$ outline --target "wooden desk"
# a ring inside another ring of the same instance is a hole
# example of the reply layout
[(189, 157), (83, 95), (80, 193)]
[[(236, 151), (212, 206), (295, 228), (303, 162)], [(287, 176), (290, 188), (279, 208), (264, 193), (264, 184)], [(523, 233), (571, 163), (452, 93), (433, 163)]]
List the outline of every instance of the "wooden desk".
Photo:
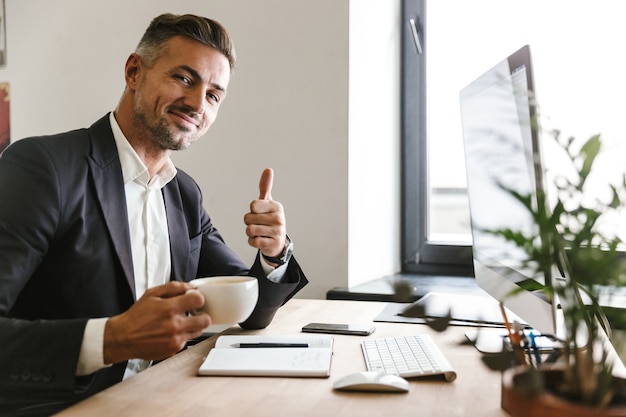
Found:
[[(375, 323), (377, 330), (368, 338), (376, 338), (427, 332), (432, 334), (435, 341), (456, 370), (458, 379), (451, 383), (438, 380), (410, 379), (410, 393), (365, 393), (332, 391), (332, 381), (345, 374), (365, 370), (360, 344), (364, 337), (336, 335), (330, 378), (220, 377), (198, 377), (196, 372), (203, 359), (214, 344), (214, 338), (206, 340), (152, 367), (145, 371), (61, 412), (58, 416), (141, 416), (196, 417), (214, 416), (245, 417), (272, 416), (360, 416), (365, 417), (438, 416), (473, 416), (490, 417), (507, 415), (500, 407), (500, 374), (487, 369), (480, 360), (480, 354), (471, 346), (461, 346), (466, 328), (454, 326), (443, 333), (435, 333), (426, 326), (418, 324), (386, 323)], [(368, 323), (384, 308), (385, 303), (381, 302), (294, 299), (281, 308), (272, 323), (267, 329), (251, 332), (242, 330), (238, 326), (228, 329), (227, 333), (296, 334), (309, 322), (335, 322)]]

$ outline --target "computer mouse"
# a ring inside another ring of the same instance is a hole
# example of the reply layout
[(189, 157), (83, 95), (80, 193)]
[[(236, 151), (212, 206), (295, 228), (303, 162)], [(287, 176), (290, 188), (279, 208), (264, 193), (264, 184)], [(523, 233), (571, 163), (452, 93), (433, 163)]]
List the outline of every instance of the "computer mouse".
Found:
[(390, 392), (409, 392), (409, 384), (407, 380), (399, 376), (372, 371), (364, 371), (346, 375), (334, 381), (333, 388), (337, 390), (350, 391), (367, 391)]

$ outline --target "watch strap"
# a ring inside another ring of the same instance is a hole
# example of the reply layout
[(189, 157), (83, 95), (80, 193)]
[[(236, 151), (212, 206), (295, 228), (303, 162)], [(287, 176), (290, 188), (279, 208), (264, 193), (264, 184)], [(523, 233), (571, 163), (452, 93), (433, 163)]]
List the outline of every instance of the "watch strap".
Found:
[(290, 238), (287, 235), (285, 246), (281, 255), (277, 257), (267, 256), (261, 252), (261, 254), (265, 260), (271, 263), (277, 264), (277, 265), (281, 266), (289, 262), (293, 251), (293, 244)]

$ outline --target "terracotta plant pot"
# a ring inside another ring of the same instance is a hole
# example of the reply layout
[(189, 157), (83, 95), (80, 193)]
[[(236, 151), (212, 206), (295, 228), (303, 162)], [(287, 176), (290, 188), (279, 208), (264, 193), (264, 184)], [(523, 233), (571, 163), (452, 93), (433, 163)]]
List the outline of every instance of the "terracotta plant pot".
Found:
[(626, 399), (624, 389), (626, 385), (626, 380), (616, 377), (613, 382), (620, 387), (621, 400), (618, 404), (605, 409), (578, 404), (560, 397), (551, 392), (550, 388), (556, 386), (563, 377), (564, 371), (557, 369), (550, 369), (540, 370), (545, 379), (547, 390), (539, 394), (532, 395), (522, 391), (516, 384), (527, 372), (527, 367), (516, 367), (503, 371), (502, 381), (501, 407), (513, 417), (611, 417), (626, 417)]

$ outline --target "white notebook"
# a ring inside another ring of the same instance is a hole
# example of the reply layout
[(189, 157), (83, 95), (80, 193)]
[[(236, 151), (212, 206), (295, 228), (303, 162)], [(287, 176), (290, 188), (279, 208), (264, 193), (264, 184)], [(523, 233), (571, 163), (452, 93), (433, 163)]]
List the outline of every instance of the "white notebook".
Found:
[[(270, 335), (224, 335), (218, 337), (216, 344), (198, 370), (198, 375), (264, 376), (305, 377), (329, 377), (334, 339), (331, 335), (305, 335), (276, 336)], [(308, 347), (240, 347), (241, 344), (260, 344), (285, 344), (308, 345)]]

